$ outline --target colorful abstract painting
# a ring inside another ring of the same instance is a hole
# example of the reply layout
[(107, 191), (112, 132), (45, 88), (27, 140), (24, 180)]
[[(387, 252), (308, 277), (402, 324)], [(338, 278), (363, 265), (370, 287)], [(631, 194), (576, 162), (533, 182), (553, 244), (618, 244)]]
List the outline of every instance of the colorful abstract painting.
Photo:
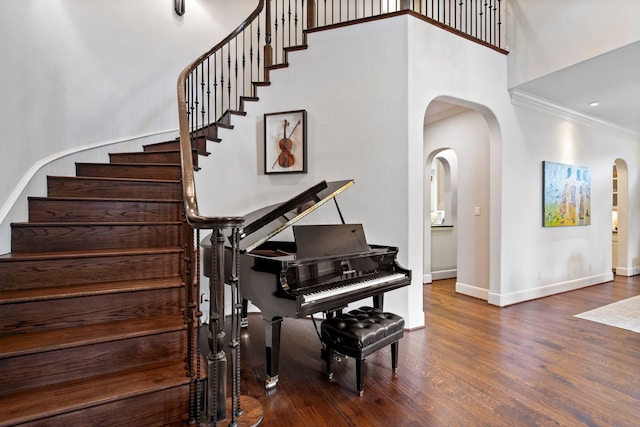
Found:
[(569, 226), (590, 225), (590, 218), (591, 210), (590, 203), (591, 191), (590, 168), (559, 163), (543, 161), (543, 226), (547, 227), (560, 226)]

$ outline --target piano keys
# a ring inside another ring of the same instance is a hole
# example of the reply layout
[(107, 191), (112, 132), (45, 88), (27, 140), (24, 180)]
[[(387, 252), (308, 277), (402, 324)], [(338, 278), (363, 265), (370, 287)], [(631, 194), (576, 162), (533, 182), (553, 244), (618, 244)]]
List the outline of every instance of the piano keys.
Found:
[[(240, 233), (240, 286), (243, 299), (250, 301), (261, 310), (265, 326), (265, 339), (267, 374), (265, 385), (267, 389), (275, 387), (278, 381), (281, 325), (284, 317), (299, 318), (322, 312), (328, 315), (344, 308), (350, 303), (373, 296), (373, 305), (382, 308), (384, 293), (409, 285), (411, 281), (411, 272), (401, 267), (397, 262), (398, 248), (390, 246), (368, 244), (361, 224), (345, 224), (335, 197), (353, 184), (352, 180), (331, 182), (323, 181), (283, 203), (267, 207), (246, 215), (245, 225)], [(341, 220), (340, 224), (294, 225), (330, 200), (334, 201)], [(211, 277), (209, 268), (211, 255), (209, 237), (203, 240), (203, 269), (205, 276)], [(290, 228), (293, 232), (293, 241), (275, 240), (275, 236)]]

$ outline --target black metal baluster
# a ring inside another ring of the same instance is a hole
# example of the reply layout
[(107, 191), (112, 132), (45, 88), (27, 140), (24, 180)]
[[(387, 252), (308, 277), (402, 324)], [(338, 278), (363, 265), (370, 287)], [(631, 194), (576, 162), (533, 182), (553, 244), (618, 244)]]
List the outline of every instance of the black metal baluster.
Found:
[(298, 43), (298, 1), (295, 1), (294, 8), (294, 43), (297, 47)]
[(210, 56), (206, 58), (207, 70), (207, 108), (206, 106), (207, 112), (207, 122), (206, 120), (207, 125), (211, 125), (211, 103), (210, 99), (211, 97), (210, 70)]
[[(334, 0), (331, 0), (331, 23), (334, 23), (335, 21), (335, 13), (336, 13), (335, 9), (335, 5)], [(341, 15), (341, 1), (339, 0), (338, 20), (339, 18), (340, 22), (342, 18)]]
[(274, 15), (275, 19), (273, 20), (274, 22), (274, 29), (272, 34), (273, 46), (274, 55), (272, 64), (276, 64), (279, 63), (278, 60), (278, 19), (278, 0), (275, 0), (275, 8)]
[(501, 22), (501, 9), (502, 11), (501, 5), (501, 1), (503, 0), (497, 0), (498, 2), (498, 33), (497, 44), (500, 48), (501, 46), (501, 27), (502, 23)]
[(324, 18), (323, 25), (326, 25), (327, 23), (327, 0), (324, 0)]
[(289, 0), (288, 11), (288, 18), (287, 16), (288, 22), (288, 43), (287, 47), (288, 47), (292, 46), (291, 41), (291, 25), (292, 21), (291, 17), (292, 15), (291, 4), (291, 0)]
[(475, 28), (474, 37), (478, 38), (478, 21), (479, 17), (478, 12), (478, 1), (482, 1), (480, 0), (476, 0), (474, 1), (475, 9), (475, 14), (474, 12), (475, 19)]
[(242, 37), (242, 62), (241, 60), (242, 68), (242, 88), (240, 96), (245, 96), (247, 92), (247, 87), (246, 64), (246, 30), (243, 30)]
[(492, 0), (493, 4), (493, 23), (492, 38), (491, 43), (492, 45), (496, 45), (497, 41), (497, 0)]
[(285, 41), (285, 7), (284, 2), (283, 0), (282, 9), (281, 21), (282, 25), (281, 33), (282, 41), (282, 45), (280, 49), (281, 57), (281, 62), (278, 63), (285, 63), (284, 50), (286, 48)]
[[(235, 55), (234, 59), (235, 77), (235, 93), (236, 91), (234, 98), (236, 104), (235, 105), (235, 110), (238, 111), (239, 109), (239, 105), (238, 105), (240, 93), (240, 88), (238, 82), (239, 71), (238, 56), (239, 58), (238, 49), (238, 37), (236, 37), (235, 40)], [(230, 108), (231, 110), (231, 106), (230, 104)]]
[(225, 109), (225, 98), (224, 96), (225, 92), (224, 59), (224, 45), (220, 51), (221, 54), (220, 63), (220, 109), (219, 113), (215, 118), (216, 122), (224, 113)]
[(227, 106), (223, 107), (222, 114), (224, 115), (227, 111), (231, 109), (231, 87), (232, 89), (231, 80), (231, 62), (232, 64), (231, 55), (231, 44), (230, 46), (231, 40), (227, 44), (227, 95), (228, 93)]
[(206, 90), (205, 86), (206, 86), (204, 77), (204, 62), (199, 67), (201, 68), (200, 77), (200, 90), (201, 94), (200, 101), (200, 108), (201, 120), (200, 124), (198, 133), (204, 135), (205, 130), (204, 126), (206, 115), (205, 96)]
[(217, 87), (218, 83), (217, 78), (217, 72), (218, 68), (217, 63), (217, 52), (215, 52), (213, 56), (214, 56), (214, 65), (213, 63), (214, 71), (213, 86), (214, 98), (213, 100), (214, 104), (214, 115), (213, 120), (216, 120), (218, 111), (218, 92)]

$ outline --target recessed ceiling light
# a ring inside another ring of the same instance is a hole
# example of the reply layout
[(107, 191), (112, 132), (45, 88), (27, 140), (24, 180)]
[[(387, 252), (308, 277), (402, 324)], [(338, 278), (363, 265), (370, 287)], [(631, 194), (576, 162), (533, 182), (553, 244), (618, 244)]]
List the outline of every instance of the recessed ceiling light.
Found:
[(597, 101), (593, 101), (595, 102), (591, 102), (589, 105), (593, 107), (595, 107), (599, 105), (599, 102)]

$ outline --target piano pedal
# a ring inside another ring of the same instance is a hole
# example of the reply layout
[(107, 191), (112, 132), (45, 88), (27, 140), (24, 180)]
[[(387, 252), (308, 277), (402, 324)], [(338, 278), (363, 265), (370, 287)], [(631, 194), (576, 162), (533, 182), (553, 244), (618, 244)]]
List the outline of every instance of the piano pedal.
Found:
[(244, 317), (240, 319), (240, 327), (243, 328), (247, 328), (249, 323), (248, 322), (248, 318), (246, 317)]

